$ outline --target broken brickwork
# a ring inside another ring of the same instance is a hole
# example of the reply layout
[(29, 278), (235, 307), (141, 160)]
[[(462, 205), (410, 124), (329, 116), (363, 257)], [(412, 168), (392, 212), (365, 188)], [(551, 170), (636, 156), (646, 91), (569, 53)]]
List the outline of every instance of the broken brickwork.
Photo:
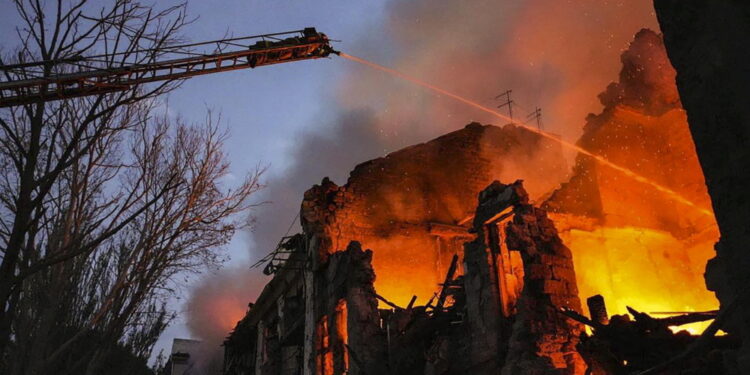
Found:
[[(351, 242), (345, 250), (331, 255), (324, 271), (325, 278), (317, 280), (317, 287), (326, 292), (325, 297), (320, 299), (329, 301), (322, 311), (338, 312), (338, 314), (326, 314), (331, 319), (329, 327), (340, 327), (337, 329), (330, 329), (330, 343), (335, 349), (334, 374), (353, 374), (351, 375), (386, 373), (385, 360), (385, 335), (381, 329), (376, 294), (373, 285), (375, 274), (371, 266), (372, 250), (363, 250), (358, 242)], [(345, 317), (340, 314), (341, 310), (346, 311)], [(337, 321), (330, 316), (344, 319)]]
[[(697, 273), (685, 267), (695, 260), (685, 255), (713, 235), (711, 218), (682, 210), (658, 191), (646, 188), (580, 154), (569, 180), (556, 190), (566, 171), (558, 143), (517, 126), (492, 127), (474, 123), (457, 131), (358, 165), (343, 186), (326, 179), (305, 193), (301, 214), (303, 244), (293, 257), (302, 267), (288, 263), (272, 270), (277, 273), (227, 342), (227, 374), (281, 375), (400, 374), (450, 375), (459, 374), (583, 374), (585, 370), (580, 350), (594, 374), (640, 372), (682, 352), (696, 338), (686, 333), (672, 334), (668, 327), (684, 324), (685, 318), (652, 318), (636, 311), (632, 322), (623, 316), (607, 317), (603, 299), (591, 320), (582, 314), (578, 295), (602, 294), (614, 301), (610, 306), (621, 310), (621, 300), (634, 294), (647, 301), (664, 292), (662, 301), (682, 293), (699, 303), (707, 299), (692, 297), (706, 291)], [(684, 116), (670, 81), (674, 80), (658, 34), (643, 30), (623, 56), (624, 67), (619, 82), (610, 85), (601, 97), (605, 110), (589, 117), (579, 145), (674, 190), (695, 202), (708, 202)], [(741, 363), (732, 336), (711, 341), (709, 347), (724, 348), (723, 359), (714, 352), (686, 361), (710, 369), (723, 368), (722, 361)], [(545, 210), (550, 210), (567, 244), (574, 249), (579, 272), (577, 284), (571, 255)], [(604, 279), (631, 280), (634, 274), (640, 278), (634, 293), (626, 282), (600, 282)], [(717, 289), (728, 290), (717, 276), (716, 260), (709, 279)], [(493, 180), (513, 181), (520, 177), (526, 182), (505, 185)], [(580, 323), (592, 326), (593, 335), (584, 334)], [(645, 262), (660, 272), (643, 272)], [(541, 209), (529, 203), (545, 199)], [(678, 249), (668, 245), (679, 240)]]
[(303, 351), (305, 341), (303, 336), (305, 304), (303, 273), (300, 264), (304, 264), (305, 254), (302, 242), (296, 242), (297, 247), (284, 268), (266, 285), (259, 298), (255, 302), (250, 304), (247, 315), (240, 320), (224, 342), (224, 362), (223, 366), (225, 374), (263, 374), (298, 375), (302, 365)]
[(474, 363), (473, 374), (514, 374), (519, 373), (562, 374), (582, 374), (584, 370), (582, 360), (574, 349), (583, 327), (558, 313), (559, 308), (581, 311), (571, 253), (562, 243), (551, 220), (547, 218), (545, 211), (529, 204), (528, 196), (519, 180), (508, 186), (496, 181), (479, 194), (479, 203), (473, 223), (473, 229), (477, 236), (476, 240), (465, 245), (467, 309), (467, 323), (471, 337), (471, 358)]
[[(579, 374), (582, 362), (575, 351), (580, 326), (557, 311), (563, 308), (580, 311), (570, 253), (562, 244), (551, 222), (543, 211), (530, 205), (523, 184), (519, 181), (508, 186), (495, 182), (479, 194), (479, 205), (474, 214), (471, 235), (474, 240), (465, 244), (464, 251), (452, 257), (434, 298), (425, 304), (415, 304), (416, 297), (401, 307), (379, 294), (375, 286), (378, 270), (371, 265), (374, 253), (352, 240), (345, 249), (335, 251), (329, 236), (333, 228), (327, 220), (310, 221), (309, 211), (303, 222), (305, 240), (293, 257), (307, 256), (306, 266), (298, 270), (291, 261), (282, 267), (226, 343), (228, 361), (227, 374), (282, 374), (329, 375), (348, 374), (437, 375), (519, 373)], [(334, 201), (341, 190), (329, 180), (306, 193), (307, 202)], [(330, 209), (316, 214), (326, 217), (336, 209)], [(243, 341), (247, 350), (242, 354)]]
[[(610, 161), (672, 190), (700, 207), (710, 207), (710, 199), (685, 114), (674, 81), (676, 73), (669, 62), (662, 38), (656, 31), (645, 29), (639, 31), (621, 57), (623, 65), (617, 81), (610, 84), (598, 95), (603, 108), (600, 113), (588, 115), (577, 145)], [(541, 207), (551, 212), (590, 217), (603, 224), (614, 226), (634, 226), (664, 230), (679, 238), (688, 238), (714, 225), (714, 218), (675, 203), (657, 189), (650, 189), (638, 182), (624, 177), (621, 172), (603, 165), (587, 155), (578, 154), (570, 180), (562, 184)]]
[[(578, 326), (542, 312), (527, 312), (528, 306), (578, 306), (557, 288), (556, 281), (575, 290), (574, 272), (562, 273), (562, 267), (571, 265), (553, 257), (565, 257), (550, 222), (537, 211), (529, 209), (528, 196), (520, 182), (507, 186), (496, 182), (485, 189), (502, 167), (523, 161), (536, 149), (543, 148), (548, 140), (513, 125), (500, 128), (472, 124), (463, 129), (424, 144), (408, 148), (357, 166), (345, 186), (340, 186), (326, 178), (305, 193), (301, 209), (302, 241), (292, 259), (302, 261), (279, 266), (273, 279), (227, 342), (227, 354), (237, 370), (226, 374), (278, 375), (399, 374), (451, 375), (456, 374), (497, 374), (508, 365), (508, 358), (561, 374), (569, 374), (570, 354), (560, 340), (574, 344)], [(534, 254), (542, 253), (546, 259), (555, 259), (555, 277), (544, 279), (529, 278), (536, 270), (524, 264), (527, 249), (530, 265), (539, 260)], [(505, 232), (517, 213), (524, 213), (524, 220), (514, 224), (525, 229), (531, 243), (513, 242)], [(283, 299), (288, 288), (301, 298), (293, 314), (287, 312), (289, 303)], [(515, 341), (518, 331), (534, 338), (530, 346), (521, 348)], [(559, 152), (552, 164), (556, 174), (565, 169)], [(243, 343), (255, 354), (241, 356)], [(553, 173), (535, 170), (528, 175), (533, 181), (535, 173)], [(529, 222), (528, 212), (538, 221)], [(551, 322), (534, 321), (552, 318)]]
[[(582, 374), (585, 370), (583, 362), (576, 350), (578, 339), (583, 330), (581, 325), (568, 319), (558, 312), (563, 309), (581, 312), (571, 251), (562, 242), (553, 223), (542, 209), (530, 205), (522, 187), (515, 183), (513, 188), (518, 200), (513, 209), (513, 219), (507, 223), (505, 230), (507, 247), (512, 251), (518, 251), (522, 258), (524, 270), (524, 286), (517, 304), (517, 313), (509, 342), (508, 352), (502, 374), (533, 373)], [(537, 369), (545, 369), (545, 372), (536, 372)]]
[(350, 241), (359, 241), (363, 247), (374, 250), (373, 265), (377, 272), (376, 288), (395, 302), (406, 305), (414, 294), (424, 303), (435, 291), (447, 269), (452, 256), (463, 252), (463, 242), (471, 239), (467, 232), (476, 204), (477, 194), (496, 178), (523, 178), (540, 195), (556, 186), (564, 177), (566, 169), (560, 144), (513, 124), (500, 127), (472, 123), (463, 128), (422, 144), (415, 145), (358, 165), (351, 173), (345, 185), (339, 186), (327, 178), (306, 192), (301, 211), (302, 223), (306, 233), (316, 233), (321, 241), (315, 261), (324, 261), (328, 253), (346, 248)]

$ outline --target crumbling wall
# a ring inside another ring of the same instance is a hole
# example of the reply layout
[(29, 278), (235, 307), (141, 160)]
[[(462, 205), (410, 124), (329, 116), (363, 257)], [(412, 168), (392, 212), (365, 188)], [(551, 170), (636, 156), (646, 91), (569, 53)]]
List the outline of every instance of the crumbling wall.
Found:
[[(711, 310), (719, 305), (712, 293), (706, 290), (703, 275), (706, 261), (713, 256), (713, 245), (719, 237), (716, 222), (710, 211), (710, 200), (687, 121), (674, 81), (676, 73), (670, 64), (661, 35), (654, 31), (643, 29), (636, 33), (633, 40), (621, 54), (622, 67), (618, 79), (607, 86), (599, 96), (603, 108), (601, 112), (588, 116), (578, 145), (676, 193), (671, 194), (631, 177), (586, 155), (578, 154), (572, 178), (554, 192), (542, 206), (553, 218), (560, 235), (574, 254), (579, 289), (582, 297), (600, 294), (607, 298), (612, 312), (619, 314), (627, 313), (626, 306), (640, 306), (654, 311)], [(694, 202), (694, 207), (681, 202), (676, 196)], [(639, 279), (637, 285), (628, 280)]]
[[(345, 373), (353, 375), (366, 374), (386, 374), (385, 335), (379, 324), (378, 305), (374, 286), (375, 276), (371, 263), (373, 254), (371, 250), (363, 250), (358, 242), (353, 241), (349, 243), (345, 251), (332, 254), (326, 267), (325, 278), (321, 280), (325, 285), (329, 293), (329, 300), (343, 301), (346, 311), (345, 325), (346, 337), (332, 337), (332, 341), (336, 342), (345, 358), (339, 359), (345, 363), (339, 365), (334, 373), (338, 374)], [(336, 307), (329, 304), (328, 311), (329, 317)]]
[[(674, 80), (675, 72), (668, 60), (662, 37), (652, 30), (644, 29), (639, 31), (621, 57), (623, 66), (617, 81), (610, 84), (598, 97), (604, 108), (600, 113), (589, 115), (577, 144), (587, 150), (604, 157), (611, 162), (636, 172), (640, 175), (672, 190), (703, 208), (711, 207), (703, 176)], [(589, 216), (608, 226), (634, 226), (668, 231), (677, 238), (686, 238), (698, 232), (710, 229), (714, 222), (713, 218), (676, 201), (667, 194), (626, 176), (622, 172), (601, 164), (589, 156), (578, 154), (573, 176), (541, 206), (551, 212)]]
[[(472, 374), (517, 374), (523, 373), (546, 374), (582, 374), (586, 367), (575, 349), (582, 327), (564, 317), (557, 310), (564, 308), (580, 312), (581, 308), (577, 290), (571, 252), (562, 243), (551, 220), (546, 216), (546, 212), (529, 204), (528, 196), (519, 180), (508, 186), (495, 181), (479, 194), (479, 203), (474, 220), (473, 231), (478, 235), (475, 240), (465, 245), (467, 316), (467, 323), (470, 334), (470, 353), (473, 364)], [(504, 265), (513, 257), (503, 256), (505, 250), (520, 254), (523, 265), (523, 286), (519, 294), (504, 286), (515, 275)], [(504, 238), (495, 228), (505, 224)], [(503, 241), (507, 248), (500, 246)]]
[[(473, 216), (472, 241), (465, 244), (463, 258), (464, 272), (458, 273), (459, 255), (454, 255), (438, 287), (439, 293), (426, 305), (414, 306), (414, 300), (400, 308), (379, 295), (375, 288), (376, 272), (372, 265), (373, 251), (364, 249), (354, 240), (343, 250), (336, 251), (331, 237), (337, 234), (330, 218), (337, 214), (336, 206), (321, 211), (322, 202), (341, 202), (342, 189), (326, 179), (306, 194), (307, 207), (303, 208), (304, 244), (299, 244), (307, 253), (294, 252), (294, 256), (307, 255), (310, 261), (304, 263), (304, 274), (288, 263), (280, 269), (227, 342), (228, 355), (233, 356), (228, 374), (242, 368), (256, 375), (276, 373), (315, 375), (353, 374), (432, 375), (521, 373), (578, 374), (582, 363), (574, 350), (581, 328), (555, 311), (563, 308), (580, 311), (570, 253), (557, 236), (554, 226), (543, 210), (533, 207), (520, 181), (510, 185), (494, 182), (479, 194), (479, 204)], [(467, 236), (466, 229), (448, 225), (431, 225), (428, 231), (458, 240)], [(254, 354), (242, 356), (241, 342), (247, 342)], [(295, 306), (304, 306), (304, 319), (300, 318)], [(379, 309), (379, 299), (392, 309)], [(304, 294), (304, 301), (295, 300)], [(304, 357), (299, 357), (303, 345)]]
[(503, 240), (499, 235), (497, 221), (508, 217), (510, 208), (517, 202), (518, 198), (513, 188), (495, 182), (479, 194), (479, 204), (474, 214), (472, 231), (477, 237), (464, 245), (465, 285), (467, 300), (467, 329), (469, 333), (469, 349), (472, 366), (471, 371), (478, 374), (497, 374), (502, 366), (503, 360), (507, 352), (507, 341), (510, 336), (511, 314), (503, 309), (504, 305), (515, 304), (518, 296), (514, 294), (504, 293), (501, 287), (505, 278), (499, 246)]
[(291, 255), (285, 266), (280, 269), (266, 286), (255, 303), (250, 303), (248, 313), (238, 323), (223, 343), (225, 355), (223, 373), (229, 375), (251, 374), (260, 375), (267, 374), (298, 375), (302, 367), (304, 340), (303, 330), (304, 326), (304, 310), (305, 304), (302, 266), (306, 257), (305, 252), (299, 247)]
[(472, 123), (461, 129), (425, 143), (409, 147), (361, 164), (352, 171), (346, 185), (339, 186), (327, 179), (306, 192), (301, 217), (306, 233), (318, 233), (322, 242), (317, 256), (325, 260), (327, 253), (345, 248), (350, 241), (360, 241), (363, 246), (375, 250), (373, 265), (379, 275), (376, 285), (381, 294), (400, 304), (406, 304), (414, 294), (425, 302), (435, 291), (450, 262), (452, 256), (461, 252), (463, 241), (470, 238), (462, 226), (468, 223), (465, 219), (474, 212), (476, 195), (495, 178), (511, 175), (515, 178), (527, 178), (540, 194), (551, 189), (565, 177), (566, 168), (559, 144), (513, 124), (500, 127)]
[[(521, 255), (504, 244), (500, 229), (509, 217), (496, 220), (478, 230), (487, 232), (474, 251), (468, 245), (464, 261), (452, 263), (463, 253), (463, 243), (477, 236), (468, 232), (468, 222), (487, 224), (480, 216), (497, 214), (491, 208), (476, 210), (476, 195), (496, 176), (505, 173), (519, 173), (518, 167), (543, 150), (544, 167), (527, 164), (527, 175), (537, 182), (536, 187), (556, 184), (561, 178), (549, 177), (566, 173), (559, 145), (517, 126), (509, 125), (501, 128), (471, 124), (465, 128), (424, 144), (411, 147), (360, 165), (352, 173), (346, 185), (338, 186), (327, 178), (306, 192), (301, 210), (301, 221), (308, 260), (304, 268), (304, 324), (304, 357), (301, 361), (304, 375), (355, 374), (415, 374), (446, 375), (468, 373), (498, 374), (506, 355), (524, 275)], [(264, 332), (278, 326), (272, 317), (256, 320), (255, 332)], [(263, 352), (265, 346), (255, 350), (263, 357), (267, 354), (284, 356), (283, 352)], [(518, 204), (518, 198), (501, 203), (508, 207)], [(359, 241), (375, 251), (363, 251)], [(441, 296), (425, 303), (437, 291)], [(456, 274), (446, 271), (455, 263)], [(528, 195), (523, 190), (524, 202), (528, 203)], [(257, 375), (263, 372), (263, 367), (256, 367)], [(267, 299), (265, 290), (258, 301)], [(419, 295), (418, 304), (411, 298)]]
[(545, 211), (529, 204), (521, 186), (514, 189), (519, 198), (513, 209), (514, 217), (506, 226), (507, 244), (509, 249), (519, 251), (523, 259), (524, 271), (524, 287), (518, 303), (518, 311), (512, 329), (508, 352), (502, 374), (536, 373), (563, 374), (583, 374), (586, 369), (582, 359), (576, 350), (579, 335), (583, 330), (581, 325), (568, 319), (558, 312), (563, 308), (581, 312), (571, 251), (562, 242), (553, 223), (547, 216)]

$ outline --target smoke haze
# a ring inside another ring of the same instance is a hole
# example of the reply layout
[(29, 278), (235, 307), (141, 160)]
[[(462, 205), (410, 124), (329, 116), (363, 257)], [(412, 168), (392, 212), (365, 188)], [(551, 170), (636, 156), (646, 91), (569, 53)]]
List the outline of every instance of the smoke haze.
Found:
[[(573, 141), (580, 135), (587, 114), (601, 109), (597, 94), (616, 78), (621, 66), (619, 57), (637, 31), (644, 27), (659, 30), (650, 1), (552, 0), (522, 1), (394, 0), (389, 2), (383, 27), (387, 32), (336, 46), (345, 52), (383, 64), (486, 105), (497, 105), (496, 96), (508, 89), (513, 89), (513, 100), (521, 106), (514, 107), (514, 117), (524, 120), (536, 105), (542, 108), (545, 129)], [(273, 249), (296, 215), (305, 190), (326, 176), (343, 185), (346, 175), (356, 164), (460, 128), (472, 121), (502, 125), (488, 115), (377, 71), (341, 59), (329, 62), (348, 70), (344, 80), (333, 85), (334, 95), (321, 95), (321, 123), (310, 123), (306, 133), (294, 135), (297, 140), (287, 152), (294, 160), (284, 171), (268, 177), (264, 200), (272, 202), (255, 212), (258, 222), (252, 235), (251, 259), (258, 259)], [(239, 319), (267, 279), (257, 270), (248, 270), (246, 264), (205, 279), (193, 292), (187, 319), (192, 333), (201, 339), (219, 343), (228, 332), (226, 323)]]

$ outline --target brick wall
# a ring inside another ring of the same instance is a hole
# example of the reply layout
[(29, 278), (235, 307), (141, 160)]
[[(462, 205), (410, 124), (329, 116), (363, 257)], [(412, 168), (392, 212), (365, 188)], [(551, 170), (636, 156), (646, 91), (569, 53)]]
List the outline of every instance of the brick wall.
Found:
[(306, 233), (317, 233), (326, 244), (319, 249), (319, 261), (324, 261), (329, 253), (344, 249), (350, 241), (356, 240), (374, 251), (373, 265), (377, 274), (376, 287), (384, 296), (393, 298), (394, 302), (406, 302), (414, 293), (424, 302), (436, 289), (447, 268), (451, 256), (462, 250), (462, 241), (438, 236), (430, 232), (430, 223), (455, 225), (474, 212), (477, 194), (495, 179), (511, 180), (524, 179), (527, 186), (532, 186), (537, 197), (553, 189), (565, 178), (566, 168), (559, 144), (513, 124), (502, 127), (472, 123), (461, 129), (422, 144), (415, 145), (359, 165), (352, 171), (346, 185), (340, 186), (327, 179), (306, 192), (302, 208), (302, 222)]

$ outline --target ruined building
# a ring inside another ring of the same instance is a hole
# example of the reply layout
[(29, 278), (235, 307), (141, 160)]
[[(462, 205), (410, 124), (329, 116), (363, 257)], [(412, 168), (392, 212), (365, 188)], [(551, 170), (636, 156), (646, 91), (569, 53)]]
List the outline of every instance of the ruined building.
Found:
[[(623, 69), (618, 80), (600, 95), (604, 110), (588, 118), (580, 144), (692, 201), (697, 207), (682, 207), (663, 191), (655, 191), (579, 154), (569, 175), (560, 144), (514, 124), (498, 127), (473, 123), (462, 129), (357, 166), (341, 187), (326, 178), (305, 193), (300, 212), (302, 232), (281, 240), (265, 270), (275, 275), (225, 342), (224, 373), (265, 375), (394, 374), (617, 374), (651, 369), (660, 374), (677, 374), (686, 367), (697, 374), (738, 374), (732, 355), (739, 343), (734, 335), (703, 339), (700, 344), (711, 349), (665, 369), (658, 365), (692, 347), (704, 325), (676, 333), (668, 328), (714, 319), (718, 303), (703, 283), (702, 273), (718, 235), (701, 171), (660, 35), (644, 29), (622, 57)], [(665, 317), (648, 315), (652, 312), (694, 312)]]
[[(543, 176), (565, 171), (559, 145), (512, 124), (501, 128), (470, 123), (465, 129), (357, 166), (344, 187), (325, 179), (306, 193), (301, 212), (303, 232), (282, 242), (289, 256), (226, 343), (228, 373), (336, 374), (343, 373), (421, 373), (430, 367), (434, 373), (473, 371), (498, 371), (503, 365), (494, 358), (505, 355), (526, 358), (540, 347), (548, 353), (542, 364), (527, 365), (573, 369), (581, 360), (571, 356), (580, 327), (555, 311), (556, 307), (580, 310), (570, 252), (562, 243), (542, 210), (532, 207), (520, 182), (509, 186), (494, 183), (482, 194), (482, 204), (477, 212), (477, 195), (504, 166), (521, 165), (535, 154), (546, 159), (547, 170), (536, 170), (527, 175), (540, 182)], [(518, 337), (538, 336), (538, 342), (528, 345)], [(524, 278), (531, 280), (528, 288), (523, 288)], [(547, 261), (555, 261), (554, 266), (542, 266)]]

